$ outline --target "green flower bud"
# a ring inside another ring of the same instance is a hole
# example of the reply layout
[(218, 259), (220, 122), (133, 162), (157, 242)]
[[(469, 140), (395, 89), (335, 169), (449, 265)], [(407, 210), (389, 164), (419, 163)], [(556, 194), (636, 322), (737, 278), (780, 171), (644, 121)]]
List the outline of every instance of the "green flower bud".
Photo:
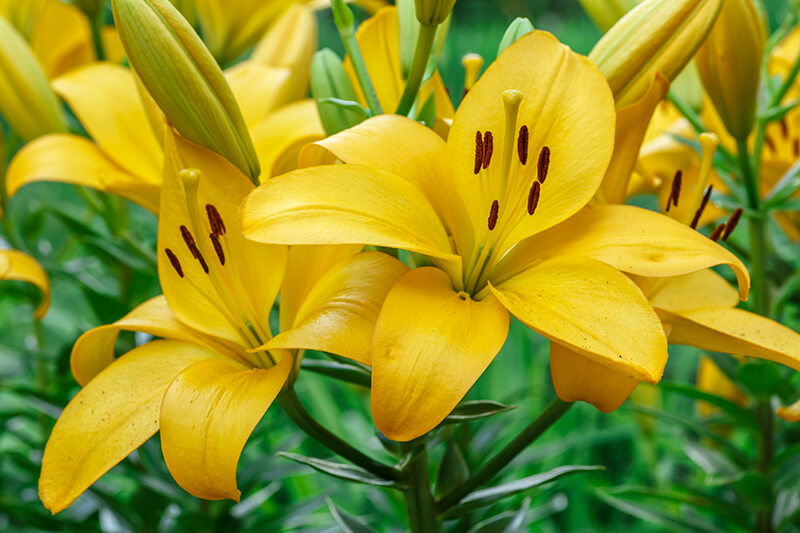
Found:
[(419, 22), (424, 25), (438, 25), (445, 21), (450, 14), (456, 1), (457, 0), (415, 0), (416, 6), (416, 15)]
[(518, 17), (510, 23), (505, 32), (498, 47), (498, 56), (510, 46), (523, 36), (529, 34), (535, 30), (533, 23), (528, 18)]
[(360, 123), (366, 116), (364, 112), (357, 111), (358, 97), (344, 68), (342, 60), (331, 50), (326, 48), (317, 52), (313, 58), (311, 70), (311, 89), (312, 95), (316, 101), (322, 123), (327, 135), (332, 135)]
[(22, 35), (4, 18), (0, 16), (0, 111), (14, 131), (27, 141), (48, 133), (67, 132), (67, 126), (58, 100), (53, 92), (42, 68)]
[(225, 157), (256, 183), (260, 172), (259, 163), (241, 111), (219, 66), (192, 28), (168, 0), (112, 0), (112, 7), (117, 28), (130, 61), (141, 80), (168, 120), (184, 137)]
[(331, 3), (334, 22), (339, 30), (341, 32), (353, 34), (355, 23), (353, 14), (349, 7), (345, 4), (344, 0), (332, 0)]

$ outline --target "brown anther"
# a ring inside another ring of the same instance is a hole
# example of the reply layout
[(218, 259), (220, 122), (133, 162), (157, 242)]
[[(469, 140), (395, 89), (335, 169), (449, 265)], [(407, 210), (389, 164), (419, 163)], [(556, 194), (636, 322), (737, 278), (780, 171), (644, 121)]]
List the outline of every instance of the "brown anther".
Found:
[(796, 139), (795, 139), (792, 144), (793, 152), (794, 157), (796, 158), (800, 157), (800, 140)]
[(481, 132), (477, 130), (476, 135), (476, 146), (475, 151), (474, 170), (474, 174), (478, 174), (482, 168), (483, 156), (483, 141)]
[(737, 208), (730, 217), (725, 225), (725, 229), (724, 233), (721, 238), (722, 241), (726, 241), (730, 236), (736, 228), (738, 224), (743, 213), (743, 208)]
[(215, 233), (212, 233), (209, 235), (211, 240), (215, 251), (217, 255), (221, 265), (224, 266), (225, 264), (225, 257), (223, 249), (219, 240), (219, 235)]
[(196, 259), (197, 259), (206, 274), (209, 274), (209, 268), (203, 256), (198, 248), (194, 239), (189, 229), (185, 225), (181, 225), (180, 229), (183, 239), (192, 255)]
[(666, 208), (666, 211), (669, 212), (671, 205), (678, 206), (682, 183), (682, 171), (678, 170), (675, 174), (673, 180), (669, 199), (668, 200)]
[(494, 230), (497, 224), (498, 219), (499, 215), (499, 202), (496, 200), (494, 200), (491, 207), (489, 216), (488, 221), (488, 228), (490, 231)]
[(533, 215), (538, 205), (539, 200), (540, 196), (540, 190), (541, 186), (538, 181), (534, 181), (530, 189), (528, 199), (527, 206), (527, 210), (529, 215)]
[(702, 215), (710, 199), (711, 194), (713, 189), (713, 185), (709, 185), (706, 189), (700, 205), (694, 216), (690, 225), (691, 229), (696, 229), (698, 225)]
[(785, 117), (782, 117), (779, 123), (780, 123), (781, 133), (784, 138), (788, 138), (789, 136), (788, 126)]
[(726, 228), (726, 224), (722, 223), (716, 227), (709, 237), (712, 241), (716, 242), (720, 241), (719, 240)]
[(212, 204), (206, 204), (206, 210), (209, 221), (210, 227), (213, 233), (217, 235), (226, 235), (226, 227), (222, 218), (219, 212), (216, 207)]
[(483, 169), (488, 168), (493, 154), (493, 135), (490, 131), (486, 131), (484, 135), (483, 149), (482, 164)]
[(522, 165), (526, 165), (528, 160), (529, 136), (529, 130), (527, 125), (523, 125), (520, 129), (518, 139), (518, 156), (520, 161)]
[(173, 253), (171, 249), (167, 248), (166, 247), (165, 252), (171, 264), (179, 276), (182, 278), (184, 277), (184, 273), (181, 265), (179, 260), (175, 254)]
[(772, 138), (768, 135), (766, 135), (764, 141), (765, 139), (765, 143), (770, 150), (773, 153), (777, 151), (775, 143)]
[(550, 163), (550, 150), (548, 146), (544, 146), (541, 150), (540, 153), (537, 166), (537, 177), (539, 182), (543, 184), (548, 175)]

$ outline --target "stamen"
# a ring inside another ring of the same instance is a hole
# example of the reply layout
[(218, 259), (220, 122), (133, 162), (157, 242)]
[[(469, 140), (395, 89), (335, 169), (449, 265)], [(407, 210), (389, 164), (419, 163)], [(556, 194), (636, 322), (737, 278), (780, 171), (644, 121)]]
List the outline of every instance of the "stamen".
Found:
[(773, 153), (777, 151), (775, 143), (772, 138), (768, 135), (766, 135), (765, 138), (765, 142), (767, 146), (770, 150)]
[(517, 121), (519, 110), (523, 97), (522, 92), (513, 89), (503, 90), (502, 95), (505, 113), (505, 125), (503, 141), (503, 149), (501, 171), (501, 181), (499, 189), (502, 191), (507, 190), (507, 184), (511, 178), (510, 173), (511, 165), (515, 149), (515, 137), (517, 134)]
[(725, 226), (726, 226), (724, 233), (721, 238), (722, 241), (726, 241), (730, 236), (736, 228), (738, 224), (743, 213), (743, 208), (737, 208), (730, 217), (728, 221)]
[(180, 229), (183, 239), (192, 255), (196, 259), (197, 259), (206, 274), (209, 274), (209, 268), (192, 235), (189, 229), (185, 225), (181, 225)]
[(709, 185), (706, 189), (700, 205), (695, 214), (691, 222), (690, 226), (692, 229), (696, 229), (698, 225), (702, 215), (710, 199), (711, 194), (713, 189), (713, 185)]
[(671, 205), (678, 206), (681, 189), (682, 181), (682, 170), (678, 170), (675, 174), (672, 182), (672, 186), (669, 199), (668, 200), (666, 208), (666, 212), (669, 212)]
[(726, 228), (726, 224), (723, 223), (718, 226), (714, 230), (709, 237), (712, 241), (716, 242), (720, 241), (719, 240)]
[(520, 161), (522, 165), (526, 165), (528, 158), (529, 136), (529, 131), (527, 125), (523, 125), (520, 129), (518, 139), (518, 154)]
[(548, 175), (550, 163), (550, 150), (548, 146), (544, 146), (541, 150), (539, 156), (537, 168), (537, 177), (539, 182), (543, 184)]
[(489, 166), (493, 153), (493, 135), (490, 131), (486, 131), (484, 135), (483, 149), (482, 164), (482, 168), (485, 169)]
[(541, 186), (539, 181), (534, 181), (530, 189), (528, 199), (527, 208), (529, 215), (533, 215), (538, 205), (540, 194), (540, 188)]
[(796, 158), (800, 157), (800, 140), (796, 139), (793, 142), (793, 154), (795, 158)]
[(206, 210), (212, 232), (217, 235), (226, 235), (226, 227), (222, 218), (219, 212), (215, 206), (211, 204), (206, 204)]
[(167, 248), (165, 252), (171, 264), (177, 273), (181, 278), (184, 278), (184, 273), (181, 265), (179, 260), (175, 254), (173, 253), (171, 249)]
[(225, 257), (224, 252), (222, 247), (217, 233), (211, 233), (210, 236), (213, 246), (221, 265), (224, 266), (225, 264)]
[(499, 212), (499, 202), (495, 199), (492, 204), (488, 220), (488, 229), (491, 231), (495, 229), (498, 220)]
[(474, 170), (474, 174), (478, 174), (482, 168), (483, 156), (483, 141), (481, 132), (477, 130), (476, 135), (476, 146), (475, 151)]
[(780, 119), (780, 123), (781, 133), (784, 138), (788, 138), (789, 136), (788, 127), (785, 116)]
[(462, 65), (464, 66), (465, 70), (464, 90), (462, 95), (462, 99), (472, 89), (478, 78), (484, 62), (483, 57), (475, 53), (469, 53), (462, 57)]

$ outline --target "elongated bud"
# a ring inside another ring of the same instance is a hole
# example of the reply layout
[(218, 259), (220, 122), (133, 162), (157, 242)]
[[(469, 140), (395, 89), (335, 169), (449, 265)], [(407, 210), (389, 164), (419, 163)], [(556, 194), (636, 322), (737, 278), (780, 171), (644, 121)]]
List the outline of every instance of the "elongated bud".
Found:
[(190, 25), (194, 26), (197, 19), (197, 9), (195, 0), (169, 0), (173, 5), (184, 17)]
[(655, 71), (659, 71), (670, 81), (674, 80), (693, 56), (708, 34), (722, 6), (722, 0), (645, 0), (615, 24), (594, 47), (589, 56), (606, 77), (615, 97), (617, 108), (621, 108), (638, 100), (643, 96), (652, 80)]
[(535, 29), (533, 23), (528, 18), (522, 17), (517, 17), (508, 26), (502, 38), (498, 48), (498, 56), (512, 44), (522, 37), (534, 31)]
[(364, 115), (346, 107), (343, 103), (350, 102), (358, 106), (358, 98), (341, 60), (332, 50), (326, 48), (316, 53), (312, 62), (311, 73), (311, 92), (316, 102), (324, 129), (329, 136), (360, 123), (364, 119)]
[(0, 16), (0, 110), (14, 131), (27, 141), (48, 133), (67, 132), (67, 127), (59, 103), (50, 86), (44, 71), (21, 34), (4, 18)]
[(104, 6), (104, 0), (72, 0), (72, 4), (79, 8), (82, 11), (90, 18), (96, 17), (100, 12)]
[(222, 155), (255, 182), (260, 172), (258, 160), (238, 104), (217, 63), (192, 28), (168, 0), (111, 0), (117, 28), (131, 63), (147, 89), (164, 113), (168, 121), (186, 138)]
[(343, 31), (351, 33), (354, 31), (354, 16), (350, 8), (345, 4), (344, 0), (331, 0), (331, 4), (334, 22), (341, 33)]
[(456, 1), (457, 0), (415, 0), (416, 8), (416, 16), (418, 21), (424, 25), (438, 25), (445, 21), (450, 14)]
[(596, 25), (604, 32), (610, 28), (629, 11), (638, 4), (638, 0), (579, 0), (584, 10)]
[(701, 81), (729, 133), (739, 139), (746, 139), (754, 124), (762, 58), (765, 44), (765, 35), (758, 11), (751, 0), (725, 0), (725, 4), (709, 36), (696, 55), (696, 62)]

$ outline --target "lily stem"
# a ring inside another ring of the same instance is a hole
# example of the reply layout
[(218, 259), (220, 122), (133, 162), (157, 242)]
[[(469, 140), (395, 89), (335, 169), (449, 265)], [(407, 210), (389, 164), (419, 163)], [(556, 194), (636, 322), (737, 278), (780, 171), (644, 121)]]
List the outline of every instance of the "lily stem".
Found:
[(423, 442), (420, 450), (416, 450), (415, 456), (405, 469), (403, 475), (409, 486), (404, 492), (404, 497), (409, 520), (409, 526), (412, 533), (436, 533), (441, 531), (441, 525), (438, 520), (430, 485), (427, 451)]
[(102, 37), (102, 30), (104, 23), (102, 9), (101, 12), (93, 17), (90, 17), (90, 26), (92, 39), (97, 59), (97, 61), (103, 61), (106, 59), (105, 46)]
[(302, 405), (292, 386), (282, 392), (278, 397), (280, 405), (297, 426), (309, 436), (330, 450), (371, 473), (388, 480), (398, 480), (399, 472), (393, 468), (369, 457), (340, 438), (319, 423)]
[(427, 67), (437, 30), (438, 25), (430, 25), (422, 24), (420, 29), (413, 60), (403, 94), (396, 110), (396, 114), (406, 116), (411, 110), (417, 97)]
[(573, 404), (570, 402), (566, 402), (556, 397), (537, 419), (530, 424), (500, 451), (463, 483), (444, 496), (436, 502), (437, 510), (441, 513), (459, 503), (459, 501), (478, 487), (491, 480), (520, 453), (566, 413)]
[(359, 47), (354, 34), (352, 26), (348, 28), (338, 27), (340, 36), (347, 54), (350, 58), (358, 81), (363, 93), (369, 109), (371, 116), (376, 116), (382, 114), (383, 112)]

